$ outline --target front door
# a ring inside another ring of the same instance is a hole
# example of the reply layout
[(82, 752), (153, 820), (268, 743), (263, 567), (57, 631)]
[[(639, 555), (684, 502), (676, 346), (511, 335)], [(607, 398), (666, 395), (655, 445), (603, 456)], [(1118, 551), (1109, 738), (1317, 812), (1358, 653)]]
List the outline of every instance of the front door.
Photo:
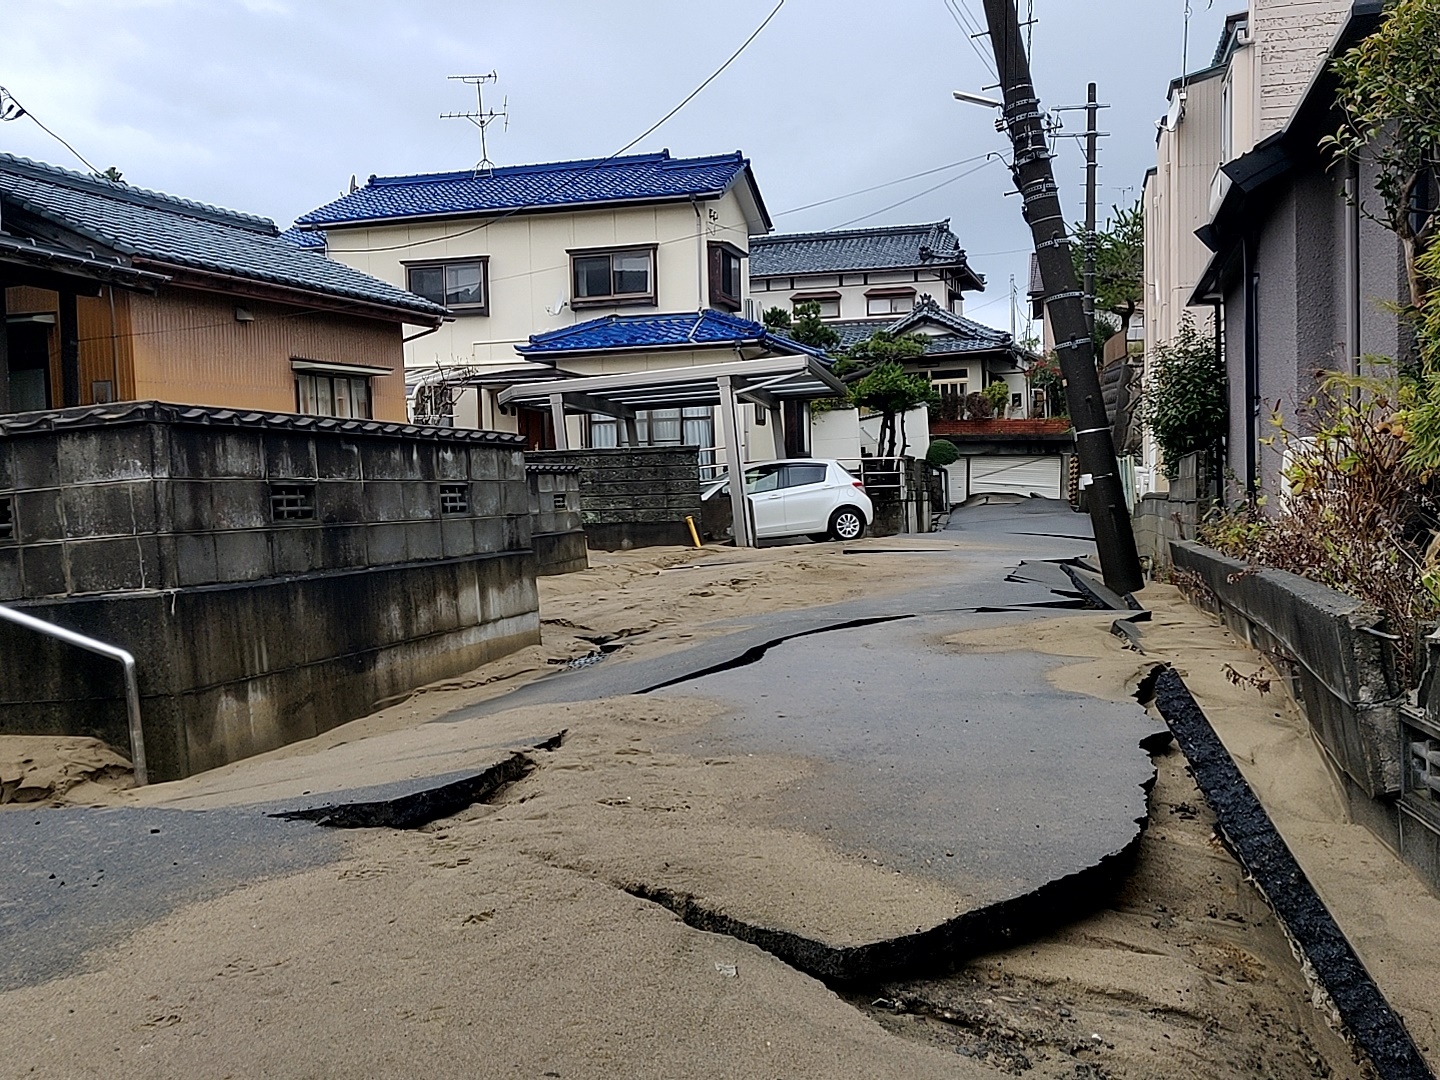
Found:
[(767, 464), (746, 469), (744, 475), (745, 491), (752, 510), (756, 537), (762, 538), (786, 535), (786, 521), (784, 493), (781, 489), (784, 466), (780, 464)]

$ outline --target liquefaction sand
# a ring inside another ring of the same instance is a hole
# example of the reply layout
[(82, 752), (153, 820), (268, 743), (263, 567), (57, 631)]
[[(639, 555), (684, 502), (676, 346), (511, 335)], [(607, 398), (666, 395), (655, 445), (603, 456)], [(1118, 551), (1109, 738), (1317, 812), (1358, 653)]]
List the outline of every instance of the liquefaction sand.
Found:
[[(853, 864), (809, 839), (764, 824), (765, 797), (800, 775), (804, 760), (704, 758), (674, 753), (671, 736), (704, 723), (714, 706), (692, 699), (621, 698), (544, 709), (546, 724), (570, 728), (565, 744), (497, 800), (416, 832), (356, 831), (341, 863), (252, 885), (178, 911), (89, 958), (85, 972), (0, 994), (1, 1075), (166, 1076), (958, 1077), (1361, 1076), (1316, 1009), (1280, 929), (1211, 832), (1212, 821), (1176, 750), (1162, 755), (1136, 873), (1110, 906), (1045, 938), (968, 964), (947, 979), (834, 991), (751, 946), (687, 927), (667, 911), (624, 892), (641, 861), (670, 859), (682, 880), (688, 851), (731, 862), (736, 889), (758, 867), (832, 876), (835, 902), (904, 902), (884, 869)], [(1436, 1044), (1421, 930), (1440, 928), (1436, 902), (1362, 828), (1346, 824), (1307, 731), (1284, 702), (1226, 682), (1222, 664), (1253, 672), (1256, 658), (1165, 586), (1150, 587), (1142, 657), (1108, 634), (1109, 614), (1036, 621), (949, 638), (949, 649), (1036, 650), (1075, 659), (1050, 675), (1058, 686), (1109, 698), (1127, 695), (1150, 664), (1172, 656), (1427, 1055)], [(914, 586), (910, 560), (863, 559), (801, 548), (703, 554), (738, 566), (675, 570), (696, 556), (674, 552), (597, 556), (591, 573), (543, 581), (547, 643), (311, 742), (325, 746), (438, 716), (594, 647), (585, 637), (612, 634), (642, 655), (688, 644), (706, 620)], [(488, 720), (520, 729), (531, 719), (512, 709)]]

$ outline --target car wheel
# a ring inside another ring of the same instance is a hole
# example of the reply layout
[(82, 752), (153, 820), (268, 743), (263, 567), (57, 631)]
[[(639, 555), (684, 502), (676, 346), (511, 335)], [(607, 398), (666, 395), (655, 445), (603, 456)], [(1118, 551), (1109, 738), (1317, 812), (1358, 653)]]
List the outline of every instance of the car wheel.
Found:
[(842, 541), (854, 541), (863, 537), (866, 525), (863, 515), (856, 507), (847, 506), (837, 509), (831, 516), (828, 536), (832, 539)]

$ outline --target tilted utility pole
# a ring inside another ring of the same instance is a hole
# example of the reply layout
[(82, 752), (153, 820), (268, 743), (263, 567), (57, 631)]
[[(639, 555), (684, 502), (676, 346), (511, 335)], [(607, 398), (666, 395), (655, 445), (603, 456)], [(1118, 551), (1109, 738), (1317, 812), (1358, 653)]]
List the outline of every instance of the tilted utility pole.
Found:
[(1087, 116), (1086, 139), (1086, 184), (1084, 270), (1084, 307), (1087, 329), (1093, 336), (1095, 324), (1096, 216), (1097, 176), (1097, 118), (1098, 108), (1096, 83), (1088, 83), (1086, 112)]
[(1012, 176), (1023, 201), (1023, 214), (1031, 228), (1042, 279), (1045, 305), (1050, 315), (1082, 473), (1090, 475), (1089, 504), (1105, 585), (1121, 595), (1144, 588), (1129, 513), (1118, 473), (1109, 420), (1105, 410), (1091, 336), (1088, 328), (1052, 167), (1038, 97), (1034, 89), (1013, 0), (983, 0), (1004, 103), (1003, 122), (1013, 146)]

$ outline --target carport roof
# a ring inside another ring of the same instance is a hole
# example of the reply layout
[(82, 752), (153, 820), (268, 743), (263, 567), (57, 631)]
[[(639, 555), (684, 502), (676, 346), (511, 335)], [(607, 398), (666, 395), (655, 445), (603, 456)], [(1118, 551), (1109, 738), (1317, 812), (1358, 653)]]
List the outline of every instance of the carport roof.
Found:
[(512, 386), (498, 396), (500, 406), (550, 407), (552, 397), (559, 395), (568, 411), (622, 416), (636, 409), (712, 406), (721, 404), (720, 378), (728, 377), (736, 395), (742, 398), (761, 395), (805, 400), (843, 395), (845, 387), (818, 358), (802, 354), (678, 368), (570, 378)]

